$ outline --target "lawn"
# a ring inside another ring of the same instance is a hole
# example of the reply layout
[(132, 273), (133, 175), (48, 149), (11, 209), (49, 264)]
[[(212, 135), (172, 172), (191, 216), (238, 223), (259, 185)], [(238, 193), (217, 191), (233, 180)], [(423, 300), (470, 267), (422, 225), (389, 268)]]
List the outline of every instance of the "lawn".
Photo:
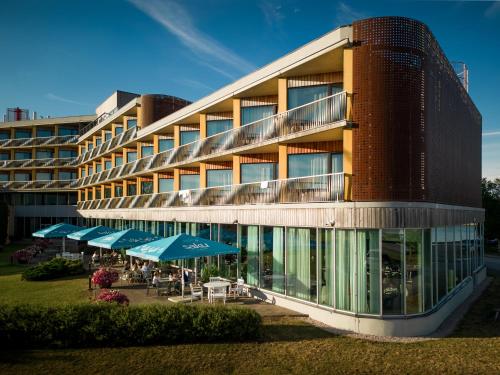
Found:
[[(246, 374), (292, 374), (355, 373), (414, 374), (449, 373), (492, 374), (500, 372), (500, 323), (493, 322), (491, 312), (493, 307), (500, 306), (500, 279), (496, 279), (484, 296), (471, 310), (453, 337), (423, 342), (403, 343), (376, 342), (332, 335), (299, 319), (265, 320), (262, 338), (257, 342), (235, 343), (227, 344), (223, 343), (101, 349), (11, 351), (0, 353), (0, 373), (13, 374), (32, 374), (43, 373), (64, 374), (73, 372), (84, 373), (94, 373), (126, 374), (138, 371), (149, 374), (169, 373), (186, 374), (218, 374), (223, 373)], [(33, 290), (33, 283), (19, 282), (19, 273), (0, 277), (0, 287), (5, 288), (6, 278), (27, 290), (25, 295), (49, 303), (62, 299), (71, 303), (84, 290), (85, 280), (60, 280), (57, 284), (45, 283)], [(9, 301), (18, 300), (10, 294)]]

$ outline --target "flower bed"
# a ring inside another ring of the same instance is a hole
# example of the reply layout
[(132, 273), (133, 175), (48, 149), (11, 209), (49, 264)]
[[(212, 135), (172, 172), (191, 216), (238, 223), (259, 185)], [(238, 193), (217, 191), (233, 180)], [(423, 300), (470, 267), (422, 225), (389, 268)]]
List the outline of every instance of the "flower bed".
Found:
[(105, 268), (100, 268), (96, 271), (95, 271), (92, 277), (92, 283), (96, 285), (98, 285), (102, 288), (111, 288), (112, 284), (113, 283), (119, 280), (119, 275), (117, 271), (111, 269)]
[(235, 341), (252, 340), (260, 336), (261, 318), (254, 310), (244, 308), (220, 306), (172, 305), (152, 305), (127, 307), (113, 303), (86, 304), (64, 305), (53, 307), (38, 305), (0, 305), (0, 348), (9, 349), (17, 348), (78, 347), (104, 347), (137, 346), (180, 343), (187, 342)]
[(117, 290), (113, 290), (103, 289), (96, 298), (97, 301), (117, 303), (123, 305), (127, 305), (129, 304), (129, 300), (127, 296)]
[(22, 279), (31, 281), (48, 280), (69, 276), (79, 275), (85, 272), (82, 262), (79, 260), (69, 260), (61, 258), (54, 258), (52, 260), (38, 264), (25, 270), (22, 275)]

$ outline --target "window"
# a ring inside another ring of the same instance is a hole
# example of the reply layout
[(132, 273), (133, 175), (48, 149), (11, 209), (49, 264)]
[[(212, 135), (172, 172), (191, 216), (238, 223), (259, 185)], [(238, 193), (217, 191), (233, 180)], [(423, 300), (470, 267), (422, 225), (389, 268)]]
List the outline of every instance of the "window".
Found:
[(241, 183), (248, 183), (274, 180), (276, 175), (276, 163), (250, 163), (248, 164), (241, 164)]
[(207, 179), (206, 184), (207, 182), (207, 187), (221, 186), (232, 185), (232, 180), (233, 176), (232, 171), (231, 169), (227, 169), (223, 170), (207, 170)]
[(58, 134), (59, 136), (63, 136), (78, 135), (78, 129), (76, 128), (60, 127), (58, 130)]
[(129, 119), (127, 122), (127, 129), (133, 128), (137, 126), (137, 119)]
[(331, 173), (342, 173), (343, 171), (343, 154), (341, 153), (332, 153), (331, 156)]
[(4, 182), (9, 181), (9, 174), (7, 173), (0, 173), (0, 181)]
[(81, 170), (81, 176), (84, 177), (86, 176), (86, 171), (83, 167)]
[(379, 230), (357, 230), (357, 277), (358, 299), (357, 310), (362, 313), (373, 314), (380, 314), (380, 261), (379, 238)]
[(36, 136), (39, 137), (50, 137), (54, 136), (54, 132), (53, 129), (41, 128), (37, 128), (36, 132)]
[(15, 173), (14, 178), (15, 181), (30, 181), (31, 179), (31, 174), (29, 173), (17, 172), (19, 173)]
[(102, 143), (102, 138), (96, 138), (95, 143), (96, 147), (100, 146)]
[(51, 150), (37, 150), (36, 153), (36, 159), (49, 159), (54, 157), (54, 152)]
[(88, 174), (89, 176), (93, 174), (93, 167), (89, 166), (88, 169)]
[(331, 229), (320, 229), (319, 232), (318, 246), (319, 268), (319, 303), (323, 305), (332, 306), (334, 305), (334, 268), (335, 263), (334, 260), (334, 231)]
[(356, 257), (356, 239), (354, 230), (336, 230), (335, 273), (335, 288), (336, 308), (340, 310), (349, 311), (353, 311), (354, 309), (355, 290), (354, 285), (354, 280), (356, 268), (355, 255)]
[(36, 180), (39, 181), (48, 181), (53, 179), (53, 176), (51, 172), (36, 172)]
[(383, 306), (383, 315), (404, 314), (404, 289), (402, 284), (403, 278), (403, 248), (404, 244), (403, 235), (403, 230), (383, 230), (382, 239), (382, 284)]
[(96, 173), (98, 173), (102, 172), (102, 163), (96, 163)]
[(88, 151), (89, 151), (93, 150), (94, 146), (93, 143), (89, 143), (88, 146)]
[(123, 128), (122, 126), (119, 126), (115, 127), (115, 136), (117, 136), (122, 133), (123, 133)]
[(180, 144), (182, 145), (194, 142), (198, 140), (199, 138), (199, 131), (197, 130), (193, 131), (181, 131), (180, 134)]
[(153, 192), (153, 182), (151, 181), (142, 181), (141, 184), (141, 194), (152, 194)]
[(198, 174), (183, 174), (185, 175), (180, 175), (180, 190), (198, 189), (199, 187), (199, 183), (200, 175)]
[(232, 119), (229, 119), (225, 120), (215, 120), (207, 121), (207, 137), (232, 129), (233, 125), (233, 123)]
[(106, 131), (104, 134), (105, 143), (106, 142), (108, 141), (111, 140), (112, 136), (112, 133), (110, 131)]
[(115, 166), (121, 166), (123, 163), (123, 157), (121, 156), (116, 156), (115, 159)]
[(115, 185), (115, 197), (122, 197), (123, 195), (123, 186), (121, 185)]
[(316, 153), (309, 154), (294, 154), (288, 155), (288, 177), (290, 178), (310, 176), (320, 175), (332, 173), (342, 172), (343, 169), (342, 154)]
[(342, 84), (327, 84), (325, 85), (320, 85), (299, 87), (289, 88), (287, 97), (288, 103), (288, 109), (292, 109), (334, 94), (342, 91)]
[(172, 139), (159, 139), (159, 152), (162, 152), (170, 149), (174, 147), (174, 140)]
[(22, 130), (18, 129), (16, 130), (15, 131), (15, 139), (32, 138), (32, 131), (30, 130)]
[(173, 179), (161, 178), (159, 180), (159, 192), (163, 193), (164, 192), (170, 192), (174, 190), (174, 181)]
[(406, 312), (409, 314), (419, 313), (424, 311), (423, 286), (423, 239), (421, 230), (405, 229), (406, 239), (406, 252), (405, 256), (406, 262)]
[(108, 170), (112, 168), (112, 164), (111, 160), (107, 160), (104, 162), (105, 166), (105, 170)]
[(266, 118), (275, 114), (276, 112), (276, 105), (266, 105), (262, 106), (242, 107), (241, 110), (241, 125), (243, 126), (256, 121)]
[(76, 179), (76, 172), (70, 171), (60, 171), (59, 174), (59, 180), (71, 180)]
[(9, 160), (10, 156), (9, 153), (3, 152), (4, 153), (0, 153), (0, 160)]
[(95, 199), (97, 200), (101, 199), (101, 189), (99, 188), (98, 187), (95, 191)]
[(76, 157), (77, 155), (77, 154), (76, 150), (60, 149), (59, 152), (59, 158), (65, 158)]
[(130, 184), (127, 184), (127, 195), (129, 196), (136, 195), (137, 193), (137, 185), (134, 183)]
[(241, 270), (241, 275), (247, 284), (255, 286), (258, 286), (259, 278), (259, 227), (255, 225), (249, 226), (241, 226), (239, 246), (241, 250), (241, 260), (240, 264)]
[(133, 151), (129, 152), (127, 152), (127, 163), (132, 162), (137, 160), (137, 152)]
[(87, 193), (87, 197), (88, 199), (86, 200), (93, 200), (93, 192), (92, 190), (88, 190)]
[(286, 267), (287, 271), (287, 280), (286, 287), (287, 295), (309, 301), (316, 301), (316, 230), (312, 228), (287, 228), (287, 247), (286, 251), (287, 257)]
[(154, 154), (154, 151), (153, 146), (147, 145), (149, 146), (142, 146), (141, 149), (141, 157), (145, 157), (150, 156)]
[(8, 132), (0, 132), (0, 140), (5, 140), (10, 139), (10, 133)]
[(104, 190), (104, 198), (111, 198), (111, 188), (109, 187), (105, 187)]
[(32, 157), (32, 153), (30, 152), (20, 151), (16, 151), (15, 154), (15, 160), (22, 160), (31, 159)]
[(284, 246), (285, 240), (284, 238), (285, 232), (284, 228), (278, 227), (262, 227), (262, 233), (261, 250), (262, 254), (261, 285), (264, 289), (271, 290), (278, 293), (284, 293), (285, 289), (285, 250)]

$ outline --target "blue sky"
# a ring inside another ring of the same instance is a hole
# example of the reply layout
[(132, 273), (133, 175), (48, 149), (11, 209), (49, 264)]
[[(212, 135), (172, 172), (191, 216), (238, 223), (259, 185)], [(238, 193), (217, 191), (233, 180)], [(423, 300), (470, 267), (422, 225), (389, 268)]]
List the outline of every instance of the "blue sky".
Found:
[(18, 106), (34, 110), (43, 115), (57, 116), (93, 113), (99, 103), (117, 89), (141, 93), (164, 93), (195, 100), (327, 32), (339, 26), (360, 18), (385, 15), (400, 15), (419, 19), (430, 27), (450, 60), (461, 60), (468, 64), (470, 71), (470, 94), (483, 116), (483, 175), (500, 178), (500, 2), (472, 1), (459, 2), (445, 1), (401, 1), (395, 2), (364, 1), (226, 0), (70, 0), (2, 0), (2, 19), (0, 26), (0, 112), (7, 107)]

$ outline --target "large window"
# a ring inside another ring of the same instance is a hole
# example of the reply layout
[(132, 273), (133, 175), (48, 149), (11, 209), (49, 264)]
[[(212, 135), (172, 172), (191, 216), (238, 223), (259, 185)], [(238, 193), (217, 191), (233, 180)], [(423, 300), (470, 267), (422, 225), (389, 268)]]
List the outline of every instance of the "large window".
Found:
[(180, 144), (183, 145), (197, 141), (199, 138), (199, 131), (197, 130), (193, 131), (181, 131), (180, 134)]
[(287, 228), (287, 252), (286, 250), (287, 259), (286, 268), (287, 272), (286, 285), (287, 295), (310, 301), (316, 301), (316, 230), (309, 228)]
[(241, 258), (241, 262), (240, 267), (241, 271), (241, 275), (247, 284), (254, 286), (258, 286), (259, 280), (259, 227), (253, 225), (251, 226), (241, 226), (240, 240)]
[(60, 149), (59, 152), (59, 158), (67, 158), (76, 157), (77, 155), (77, 154), (76, 150)]
[(102, 138), (99, 137), (95, 139), (95, 143), (96, 147), (100, 146), (102, 143)]
[(53, 179), (53, 176), (51, 172), (36, 172), (36, 180), (39, 181), (48, 181)]
[(137, 160), (137, 152), (133, 151), (129, 152), (127, 152), (127, 163), (129, 163)]
[(419, 313), (424, 311), (423, 272), (424, 259), (423, 243), (422, 230), (418, 230), (406, 229), (405, 233), (406, 237), (406, 252), (405, 254), (406, 266), (405, 270), (406, 274), (406, 314), (412, 314)]
[(60, 171), (59, 174), (59, 180), (71, 180), (76, 179), (76, 172), (70, 171)]
[(121, 185), (115, 185), (115, 197), (122, 197), (123, 195), (123, 186)]
[(127, 129), (133, 128), (137, 126), (137, 119), (129, 119), (127, 122)]
[(153, 182), (151, 181), (142, 181), (141, 184), (141, 194), (152, 194), (153, 192)]
[(123, 163), (123, 156), (115, 156), (115, 166), (121, 166)]
[(241, 125), (243, 126), (268, 117), (273, 116), (276, 112), (276, 105), (266, 105), (262, 106), (241, 107)]
[(354, 310), (355, 293), (354, 284), (354, 277), (356, 269), (356, 264), (355, 260), (356, 254), (356, 245), (355, 230), (336, 230), (335, 270), (335, 288), (336, 308), (340, 310), (350, 311)]
[(150, 156), (154, 154), (154, 151), (153, 146), (149, 146), (150, 145), (146, 146), (142, 146), (141, 149), (141, 157), (145, 157)]
[(284, 240), (285, 230), (281, 227), (262, 227), (261, 236), (262, 236), (261, 245), (262, 263), (260, 284), (262, 288), (279, 293), (284, 293), (285, 289), (285, 245), (285, 238)]
[(112, 161), (110, 160), (105, 160), (104, 164), (105, 166), (105, 170), (108, 170), (112, 168)]
[(379, 230), (357, 230), (357, 245), (358, 255), (357, 264), (357, 278), (358, 300), (357, 311), (361, 313), (374, 314), (380, 314), (380, 261), (379, 238)]
[(9, 174), (7, 173), (0, 173), (0, 181), (5, 182), (9, 181)]
[(334, 229), (320, 229), (318, 243), (318, 255), (320, 264), (319, 267), (319, 303), (323, 305), (332, 306), (334, 305), (334, 264), (335, 266), (334, 257)]
[(109, 187), (105, 187), (104, 190), (104, 198), (111, 198), (111, 188)]
[(54, 157), (54, 152), (51, 150), (37, 150), (36, 153), (36, 159), (49, 159)]
[(180, 190), (184, 190), (197, 189), (199, 188), (200, 176), (199, 174), (183, 174), (185, 175), (180, 175)]
[(241, 183), (248, 183), (274, 180), (276, 177), (276, 163), (250, 163), (248, 164), (241, 164)]
[(15, 131), (15, 139), (32, 138), (32, 131), (30, 130), (26, 130), (18, 129), (16, 130)]
[(0, 140), (5, 140), (10, 139), (10, 133), (8, 132), (0, 132)]
[(447, 292), (447, 276), (446, 253), (446, 232), (445, 227), (439, 227), (434, 229), (435, 235), (433, 241), (433, 248), (435, 263), (435, 271), (437, 279), (435, 285), (437, 289), (437, 296), (439, 301), (446, 296)]
[(207, 137), (232, 129), (233, 125), (233, 123), (232, 119), (228, 119), (224, 120), (213, 120), (207, 121)]
[(17, 181), (30, 181), (31, 179), (31, 174), (29, 173), (20, 172), (16, 172), (14, 175), (14, 180)]
[(424, 265), (423, 269), (424, 275), (424, 300), (425, 310), (431, 309), (433, 304), (432, 298), (433, 298), (433, 283), (432, 277), (433, 273), (432, 268), (432, 257), (431, 234), (431, 230), (426, 228), (423, 232), (424, 236), (424, 258), (423, 256)]
[(1, 152), (0, 155), (0, 160), (9, 160), (10, 156), (11, 155), (7, 152)]
[(174, 179), (160, 178), (159, 181), (159, 192), (161, 193), (166, 192), (170, 192), (174, 190)]
[(173, 148), (174, 146), (174, 140), (172, 139), (159, 139), (159, 152), (167, 151), (168, 150)]
[(320, 175), (332, 173), (342, 172), (343, 168), (342, 163), (342, 154), (318, 153), (311, 153), (309, 154), (294, 154), (288, 155), (288, 177), (291, 178), (299, 177)]
[(404, 297), (403, 274), (404, 265), (403, 262), (403, 255), (404, 239), (403, 230), (383, 230), (382, 241), (382, 285), (383, 315), (404, 314)]
[(451, 291), (456, 285), (456, 280), (455, 263), (456, 265), (454, 246), (454, 227), (450, 226), (446, 228), (446, 240), (447, 244), (446, 245), (447, 253), (446, 257), (447, 261), (447, 292)]
[(61, 136), (78, 135), (78, 129), (76, 128), (60, 127), (58, 130), (58, 135)]
[(127, 194), (128, 196), (132, 196), (137, 194), (137, 185), (134, 183), (128, 183), (127, 186)]
[[(236, 278), (237, 274), (237, 258), (236, 254), (231, 254), (223, 256), (219, 256), (219, 265), (220, 271), (222, 276), (228, 278)], [(219, 229), (219, 241), (226, 244), (230, 246), (238, 247), (237, 240), (237, 225), (233, 224), (220, 224)]]
[(116, 127), (115, 128), (115, 136), (117, 136), (122, 133), (123, 133), (123, 126), (118, 126)]
[(93, 173), (93, 168), (94, 167), (90, 166), (88, 168), (88, 174), (89, 176), (93, 175), (94, 171)]
[(342, 84), (327, 84), (321, 85), (299, 87), (289, 88), (287, 97), (288, 103), (288, 109), (292, 109), (301, 106), (328, 96), (342, 91)]
[(16, 151), (15, 154), (15, 160), (23, 160), (30, 159), (32, 158), (32, 154), (31, 152), (21, 151)]
[(219, 170), (207, 170), (207, 177), (206, 175), (207, 180), (206, 182), (208, 187), (222, 186), (231, 185), (232, 183), (232, 177), (233, 177), (231, 169), (221, 169)]
[(41, 128), (37, 128), (36, 133), (37, 137), (50, 137), (54, 136), (54, 132), (53, 129)]
[(110, 131), (106, 131), (104, 134), (104, 138), (105, 142), (109, 141), (112, 137), (112, 132)]
[(96, 173), (98, 173), (102, 172), (102, 163), (98, 162), (97, 164), (96, 162)]

